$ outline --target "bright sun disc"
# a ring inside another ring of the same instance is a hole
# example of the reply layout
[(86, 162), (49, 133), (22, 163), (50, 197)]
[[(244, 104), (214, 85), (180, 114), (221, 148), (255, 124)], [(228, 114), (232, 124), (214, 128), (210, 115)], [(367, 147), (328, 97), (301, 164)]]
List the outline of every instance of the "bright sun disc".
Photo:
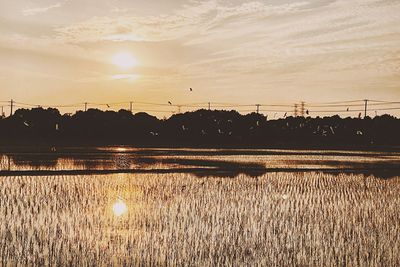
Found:
[(117, 66), (124, 69), (128, 69), (133, 67), (137, 65), (137, 61), (135, 57), (131, 54), (127, 52), (121, 52), (116, 54), (115, 54), (112, 59), (112, 63)]

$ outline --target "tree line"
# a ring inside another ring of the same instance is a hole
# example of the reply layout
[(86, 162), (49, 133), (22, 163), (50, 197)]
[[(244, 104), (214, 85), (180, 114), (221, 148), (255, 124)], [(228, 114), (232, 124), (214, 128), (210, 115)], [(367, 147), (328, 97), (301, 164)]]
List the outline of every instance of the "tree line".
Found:
[(390, 147), (400, 146), (400, 119), (387, 115), (378, 116), (373, 118), (368, 117), (364, 119), (354, 118), (341, 118), (337, 116), (312, 118), (308, 117), (288, 117), (283, 119), (269, 120), (265, 115), (254, 113), (243, 115), (236, 111), (212, 110), (201, 109), (196, 111), (173, 115), (167, 119), (160, 119), (143, 112), (133, 114), (128, 110), (110, 111), (103, 111), (96, 109), (89, 109), (85, 111), (79, 111), (74, 114), (62, 114), (55, 108), (35, 108), (31, 109), (19, 109), (11, 117), (0, 119), (0, 142), (1, 146), (12, 145), (76, 145), (81, 146), (104, 145), (128, 145), (148, 147), (249, 147), (265, 148), (276, 147), (285, 148), (324, 148), (377, 147), (381, 146)]

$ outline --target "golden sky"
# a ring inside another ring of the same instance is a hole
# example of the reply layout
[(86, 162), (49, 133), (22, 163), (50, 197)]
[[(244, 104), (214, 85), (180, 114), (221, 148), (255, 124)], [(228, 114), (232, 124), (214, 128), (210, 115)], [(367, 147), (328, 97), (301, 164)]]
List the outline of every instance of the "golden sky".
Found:
[[(400, 0), (326, 0), (306, 1), (284, 0), (247, 1), (235, 0), (164, 0), (154, 1), (130, 0), (0, 0), (0, 101), (12, 99), (22, 102), (44, 104), (65, 104), (85, 102), (104, 103), (127, 101), (189, 103), (215, 102), (240, 103), (292, 103), (301, 101), (318, 102), (365, 99), (400, 101)], [(129, 62), (115, 62), (120, 54), (130, 56)]]

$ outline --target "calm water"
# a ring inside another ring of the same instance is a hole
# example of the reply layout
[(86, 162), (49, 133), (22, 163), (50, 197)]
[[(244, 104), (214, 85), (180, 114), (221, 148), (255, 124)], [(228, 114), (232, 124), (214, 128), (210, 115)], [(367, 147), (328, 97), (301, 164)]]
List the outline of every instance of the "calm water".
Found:
[(155, 171), (183, 172), (186, 170), (193, 173), (206, 171), (210, 174), (214, 171), (229, 173), (229, 176), (234, 176), (240, 173), (256, 176), (261, 175), (269, 171), (319, 171), (367, 173), (390, 176), (400, 175), (400, 152), (333, 151), (311, 150), (282, 150), (264, 149), (256, 150), (242, 149), (238, 150), (230, 149), (143, 149), (124, 147), (97, 147), (95, 148), (60, 148), (55, 151), (48, 149), (37, 150), (33, 152), (26, 149), (18, 151), (0, 153), (0, 171), (75, 171), (105, 170), (137, 171), (150, 170)]

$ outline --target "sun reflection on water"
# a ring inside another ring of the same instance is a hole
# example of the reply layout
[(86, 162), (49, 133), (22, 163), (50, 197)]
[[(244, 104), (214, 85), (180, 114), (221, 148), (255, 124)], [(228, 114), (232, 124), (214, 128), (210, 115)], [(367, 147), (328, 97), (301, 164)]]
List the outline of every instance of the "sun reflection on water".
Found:
[(126, 204), (123, 200), (119, 199), (113, 204), (112, 209), (115, 216), (119, 217), (126, 213), (128, 210), (128, 208)]

